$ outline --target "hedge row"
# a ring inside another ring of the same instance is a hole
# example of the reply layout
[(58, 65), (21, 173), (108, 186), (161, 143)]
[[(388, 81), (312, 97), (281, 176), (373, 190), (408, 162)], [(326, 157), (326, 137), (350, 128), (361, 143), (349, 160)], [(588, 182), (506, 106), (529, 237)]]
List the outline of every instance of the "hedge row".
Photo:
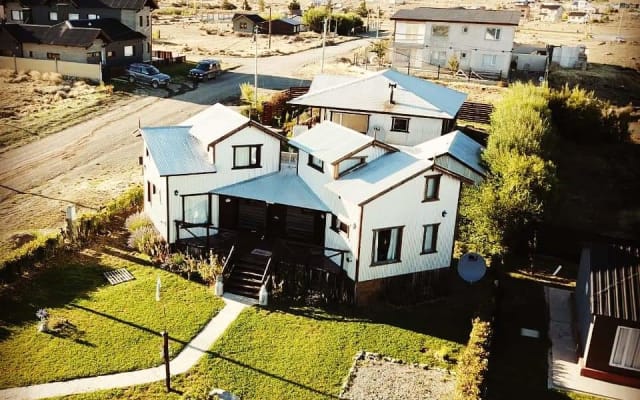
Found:
[(486, 377), (488, 370), (488, 366), (490, 351), (490, 345), (492, 334), (492, 327), (490, 322), (476, 318), (474, 319), (469, 341), (458, 362), (456, 372), (456, 385), (454, 393), (454, 400), (476, 400), (482, 398), (486, 387)]
[(92, 238), (99, 232), (104, 231), (115, 216), (130, 212), (142, 206), (143, 198), (143, 190), (140, 184), (132, 187), (97, 211), (81, 215), (75, 222), (70, 232), (63, 231), (59, 233), (43, 236), (38, 236), (33, 240), (7, 254), (0, 261), (0, 281), (8, 281), (18, 278), (24, 271), (32, 268), (36, 263), (41, 262), (51, 257), (71, 244), (81, 244)]

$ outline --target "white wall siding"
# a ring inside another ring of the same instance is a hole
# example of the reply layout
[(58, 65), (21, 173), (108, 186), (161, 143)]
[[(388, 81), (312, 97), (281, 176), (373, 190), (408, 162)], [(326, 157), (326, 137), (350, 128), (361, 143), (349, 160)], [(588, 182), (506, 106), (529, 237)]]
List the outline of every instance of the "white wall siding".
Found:
[[(151, 157), (145, 155), (143, 159), (143, 169), (144, 211), (149, 217), (155, 227), (163, 237), (167, 234), (166, 178), (160, 177), (154, 162)], [(147, 181), (156, 186), (156, 194), (151, 194), (151, 202), (147, 202), (149, 197)], [(143, 155), (145, 153), (143, 148)]]
[[(440, 183), (439, 201), (423, 202), (425, 186), (425, 176), (438, 174), (434, 171), (429, 171), (407, 182), (364, 206), (364, 223), (362, 235), (361, 254), (358, 280), (363, 281), (435, 269), (450, 266), (459, 192), (460, 181), (447, 175), (442, 175)], [(400, 262), (381, 265), (371, 266), (373, 247), (373, 229), (403, 226), (403, 231)], [(436, 253), (422, 254), (423, 225), (439, 223)], [(446, 217), (441, 216), (443, 211), (447, 212)]]
[[(372, 114), (370, 118), (369, 130), (367, 134), (383, 142), (394, 145), (413, 146), (434, 138), (440, 136), (442, 131), (442, 120), (433, 118), (409, 117), (409, 132), (397, 132), (391, 131), (393, 115), (387, 114)], [(374, 128), (381, 128), (376, 132)], [(405, 116), (400, 117), (405, 118)]]

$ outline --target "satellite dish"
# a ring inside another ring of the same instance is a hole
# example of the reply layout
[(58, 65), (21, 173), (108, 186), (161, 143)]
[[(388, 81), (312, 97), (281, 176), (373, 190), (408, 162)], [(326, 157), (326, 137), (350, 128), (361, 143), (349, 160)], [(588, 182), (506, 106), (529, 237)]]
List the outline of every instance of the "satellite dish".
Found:
[(486, 272), (486, 263), (484, 259), (480, 254), (470, 252), (463, 255), (460, 259), (458, 263), (458, 273), (461, 278), (467, 282), (472, 283), (476, 282), (483, 278)]

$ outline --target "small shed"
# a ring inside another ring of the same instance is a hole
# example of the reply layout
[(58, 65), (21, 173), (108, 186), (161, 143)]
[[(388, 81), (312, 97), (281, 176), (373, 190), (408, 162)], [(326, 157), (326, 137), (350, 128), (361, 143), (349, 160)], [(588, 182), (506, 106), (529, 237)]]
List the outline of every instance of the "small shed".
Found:
[(292, 17), (288, 18), (283, 18), (276, 20), (271, 21), (271, 34), (289, 35), (301, 33), (301, 27), (302, 23), (300, 17)]
[(583, 249), (581, 256), (575, 295), (578, 340), (581, 356), (581, 375), (627, 386), (640, 387), (640, 246), (593, 245)]
[(259, 32), (264, 32), (266, 27), (266, 20), (257, 14), (235, 14), (232, 19), (233, 25), (233, 31), (243, 33), (254, 33), (255, 26), (259, 26), (258, 27)]
[(568, 18), (567, 22), (570, 23), (584, 24), (588, 22), (588, 16), (587, 12), (583, 11), (572, 11), (567, 14)]

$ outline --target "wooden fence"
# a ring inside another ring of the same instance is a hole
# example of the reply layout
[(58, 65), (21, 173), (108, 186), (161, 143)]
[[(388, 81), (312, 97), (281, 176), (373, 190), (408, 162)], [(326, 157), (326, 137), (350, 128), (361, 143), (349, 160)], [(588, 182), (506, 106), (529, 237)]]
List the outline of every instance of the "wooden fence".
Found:
[(490, 116), (493, 111), (493, 106), (489, 104), (473, 102), (464, 102), (461, 107), (458, 113), (457, 118), (461, 120), (486, 124), (490, 124)]
[(277, 98), (281, 101), (275, 102), (263, 102), (263, 112), (260, 118), (260, 123), (266, 125), (272, 125), (274, 118), (283, 116), (286, 111), (290, 106), (285, 103), (292, 99), (303, 95), (307, 93), (310, 88), (307, 86), (299, 86), (295, 87), (291, 87), (283, 91), (279, 92), (280, 96), (274, 94), (273, 98)]

